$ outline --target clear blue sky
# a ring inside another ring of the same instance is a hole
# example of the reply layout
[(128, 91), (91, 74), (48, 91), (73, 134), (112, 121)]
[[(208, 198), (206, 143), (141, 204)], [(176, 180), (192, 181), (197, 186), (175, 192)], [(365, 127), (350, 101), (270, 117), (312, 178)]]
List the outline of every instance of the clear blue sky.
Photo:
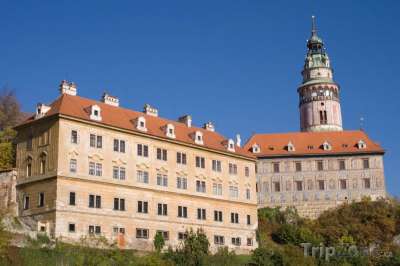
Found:
[(15, 89), (25, 111), (33, 111), (37, 101), (48, 103), (58, 96), (58, 85), (62, 78), (77, 82), (79, 95), (97, 99), (105, 89), (121, 98), (123, 106), (140, 110), (146, 102), (158, 107), (162, 117), (174, 118), (187, 113), (192, 115), (197, 126), (211, 119), (221, 133), (231, 138), (239, 132), (245, 140), (254, 132), (277, 132), (298, 131), (299, 125), (297, 87), (301, 81), (300, 73), (306, 51), (306, 40), (310, 34), (310, 16), (316, 15), (319, 34), (324, 40), (335, 71), (335, 79), (341, 86), (344, 125), (346, 129), (358, 129), (360, 116), (365, 118), (365, 131), (386, 149), (385, 163), (388, 192), (400, 196), (399, 166), (400, 156), (399, 134), (400, 130), (399, 108), (400, 90), (399, 85), (400, 1), (284, 1), (109, 1), (44, 1), (0, 0), (0, 86), (7, 85)]

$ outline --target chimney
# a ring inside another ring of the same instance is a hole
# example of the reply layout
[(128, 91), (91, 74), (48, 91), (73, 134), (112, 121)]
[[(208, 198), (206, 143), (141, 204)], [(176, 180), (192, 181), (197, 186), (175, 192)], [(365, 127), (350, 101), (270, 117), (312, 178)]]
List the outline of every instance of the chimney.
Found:
[(209, 131), (215, 132), (213, 131), (215, 131), (215, 127), (212, 122), (208, 122), (204, 124), (203, 127), (205, 129)]
[(241, 147), (241, 138), (240, 134), (237, 134), (236, 137), (236, 146)]
[(75, 83), (66, 81), (67, 80), (62, 80), (59, 89), (61, 94), (67, 94), (75, 96), (77, 93), (77, 87)]
[(119, 99), (117, 97), (109, 95), (108, 93), (104, 92), (102, 96), (102, 99), (101, 99), (103, 103), (117, 107), (119, 106)]
[(158, 117), (158, 111), (157, 109), (153, 107), (148, 104), (145, 104), (143, 112), (148, 115), (149, 115), (153, 116)]
[(185, 115), (183, 116), (178, 118), (178, 122), (184, 123), (187, 127), (191, 127), (192, 123), (192, 117), (189, 115)]

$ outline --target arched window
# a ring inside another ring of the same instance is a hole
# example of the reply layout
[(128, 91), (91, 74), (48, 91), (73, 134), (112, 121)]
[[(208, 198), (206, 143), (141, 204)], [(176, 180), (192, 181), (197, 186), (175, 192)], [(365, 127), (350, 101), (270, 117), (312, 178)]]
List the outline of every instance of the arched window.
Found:
[(40, 156), (40, 161), (39, 159), (40, 163), (39, 167), (40, 171), (40, 175), (41, 173), (42, 175), (46, 173), (46, 161), (47, 157), (46, 153), (42, 153)]
[(26, 161), (26, 176), (28, 177), (32, 176), (32, 157), (28, 156), (28, 157)]

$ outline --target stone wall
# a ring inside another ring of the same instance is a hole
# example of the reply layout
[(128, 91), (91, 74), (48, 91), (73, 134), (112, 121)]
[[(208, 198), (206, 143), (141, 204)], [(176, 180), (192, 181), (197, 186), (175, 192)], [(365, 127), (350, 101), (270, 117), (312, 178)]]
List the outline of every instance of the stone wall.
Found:
[[(325, 210), (339, 205), (345, 202), (358, 201), (365, 197), (369, 197), (373, 200), (386, 197), (384, 173), (383, 168), (383, 155), (374, 155), (354, 154), (345, 156), (330, 156), (291, 158), (280, 158), (260, 159), (258, 163), (258, 172), (257, 176), (258, 190), (258, 199), (259, 207), (293, 206), (297, 208), (300, 215), (305, 217), (316, 218), (319, 214)], [(363, 160), (369, 160), (369, 167), (364, 170)], [(345, 169), (340, 169), (339, 161), (344, 161)], [(301, 170), (296, 169), (296, 163), (301, 163)], [(274, 170), (274, 164), (279, 164), (279, 171)], [(318, 162), (322, 162), (323, 169), (318, 169)]]
[(17, 171), (15, 170), (6, 170), (0, 172), (0, 210), (2, 211), (6, 211), (13, 215), (17, 214), (16, 191), (16, 187)]

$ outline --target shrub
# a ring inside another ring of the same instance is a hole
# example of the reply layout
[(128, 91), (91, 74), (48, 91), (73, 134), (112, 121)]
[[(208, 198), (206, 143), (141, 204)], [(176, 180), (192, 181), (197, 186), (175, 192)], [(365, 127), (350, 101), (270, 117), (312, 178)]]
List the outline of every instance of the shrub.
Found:
[(156, 251), (159, 253), (161, 251), (165, 244), (165, 241), (163, 236), (161, 232), (159, 230), (154, 237), (153, 243)]

